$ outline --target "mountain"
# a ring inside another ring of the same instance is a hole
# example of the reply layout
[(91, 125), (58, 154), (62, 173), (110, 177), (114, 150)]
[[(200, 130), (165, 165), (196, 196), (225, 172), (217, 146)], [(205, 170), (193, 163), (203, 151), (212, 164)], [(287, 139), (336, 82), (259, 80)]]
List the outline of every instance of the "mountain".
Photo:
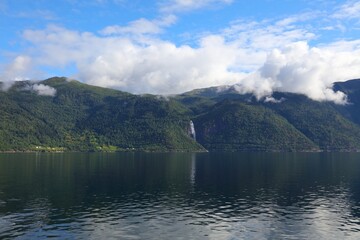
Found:
[(259, 101), (250, 94), (238, 94), (233, 87), (218, 90), (214, 88), (194, 90), (177, 96), (177, 99), (191, 110), (195, 125), (198, 132), (198, 141), (204, 146), (211, 150), (223, 149), (230, 150), (293, 151), (312, 151), (316, 150), (333, 151), (360, 151), (360, 80), (352, 80), (347, 82), (334, 84), (334, 90), (341, 90), (348, 95), (349, 105), (337, 105), (330, 102), (320, 102), (312, 100), (305, 96), (299, 94), (275, 92), (273, 95), (274, 99), (282, 100), (277, 103), (273, 101)]
[(334, 90), (343, 92), (347, 95), (349, 104), (348, 104), (344, 106), (337, 106), (338, 111), (340, 111), (345, 117), (359, 125), (360, 123), (360, 79), (354, 79), (356, 80), (351, 80), (344, 82), (338, 82), (334, 84)]
[[(0, 91), (0, 151), (203, 151), (207, 150), (212, 151), (360, 151), (360, 79), (334, 84), (334, 90), (340, 90), (348, 95), (349, 105), (337, 105), (330, 102), (318, 102), (298, 94), (275, 92), (273, 97), (282, 101), (259, 101), (250, 94), (238, 94), (233, 86), (199, 89), (171, 97), (162, 97), (151, 95), (135, 95), (120, 91), (92, 86), (62, 78), (55, 77), (43, 81), (33, 82), (28, 81), (16, 82), (8, 91)], [(194, 124), (196, 133), (196, 141), (191, 133), (191, 120)]]
[(68, 81), (64, 78), (53, 78), (36, 83), (57, 89), (55, 96), (41, 96), (30, 90), (33, 83), (27, 82), (18, 82), (9, 90), (5, 92), (0, 92), (0, 150), (4, 151), (13, 150), (60, 150), (83, 151), (126, 150), (165, 151), (204, 151), (203, 147), (191, 138), (188, 133), (190, 119), (187, 113), (187, 109), (176, 101), (152, 96), (139, 96), (114, 90), (91, 86), (75, 81)]
[(205, 148), (213, 150), (244, 151), (295, 151), (318, 150), (317, 146), (292, 125), (284, 118), (273, 111), (260, 105), (252, 104), (231, 100), (224, 100), (210, 108), (207, 112), (195, 118), (194, 122), (197, 127), (197, 132), (198, 140)]

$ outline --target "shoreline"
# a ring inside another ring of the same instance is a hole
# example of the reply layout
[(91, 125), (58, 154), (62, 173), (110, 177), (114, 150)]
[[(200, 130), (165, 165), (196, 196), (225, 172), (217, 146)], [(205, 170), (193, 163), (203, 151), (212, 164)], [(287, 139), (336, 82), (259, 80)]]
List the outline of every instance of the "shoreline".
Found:
[(71, 151), (45, 151), (23, 150), (12, 150), (0, 151), (0, 154), (5, 154), (28, 153), (136, 153), (192, 153), (359, 153), (360, 149), (356, 150), (352, 149), (353, 150), (320, 150), (298, 151), (280, 151), (276, 150), (260, 151), (248, 150), (250, 151), (242, 150), (213, 150), (215, 151), (209, 150), (198, 150), (194, 151), (190, 150), (161, 150), (157, 151), (149, 150), (130, 150), (108, 151), (75, 151), (77, 150)]

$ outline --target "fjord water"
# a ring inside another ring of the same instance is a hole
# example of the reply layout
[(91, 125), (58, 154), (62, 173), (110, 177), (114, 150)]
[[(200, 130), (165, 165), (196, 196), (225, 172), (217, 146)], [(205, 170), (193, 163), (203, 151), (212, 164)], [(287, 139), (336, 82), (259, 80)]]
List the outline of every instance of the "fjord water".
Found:
[(360, 239), (360, 153), (298, 153), (294, 154), (264, 153), (248, 154), (238, 153), (91, 153), (29, 154), (0, 154), (0, 239), (44, 239), (50, 237), (65, 239)]

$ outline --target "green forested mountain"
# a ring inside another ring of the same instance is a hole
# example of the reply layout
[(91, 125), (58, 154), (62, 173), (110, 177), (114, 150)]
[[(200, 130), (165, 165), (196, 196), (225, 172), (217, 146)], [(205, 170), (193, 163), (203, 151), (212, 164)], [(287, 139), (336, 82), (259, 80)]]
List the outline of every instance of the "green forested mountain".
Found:
[(7, 92), (0, 92), (0, 150), (48, 150), (52, 147), (56, 150), (89, 151), (114, 150), (137, 150), (160, 151), (172, 150), (183, 151), (200, 151), (204, 148), (191, 138), (188, 133), (190, 119), (187, 113), (187, 109), (177, 102), (173, 100), (162, 99), (155, 96), (139, 96), (113, 90), (86, 85), (76, 81), (68, 81), (64, 78), (52, 78), (39, 83), (55, 88), (57, 91), (55, 96), (40, 96), (32, 91), (25, 90), (29, 82), (19, 82)]
[(207, 112), (201, 115), (194, 120), (197, 130), (198, 141), (207, 149), (219, 150), (262, 151), (296, 151), (315, 150), (319, 148), (298, 130), (293, 126), (284, 118), (273, 111), (260, 105), (250, 104), (232, 100), (224, 100), (210, 108)]
[(177, 96), (177, 99), (191, 110), (198, 134), (198, 141), (204, 146), (211, 150), (233, 150), (300, 151), (318, 150), (331, 151), (360, 151), (360, 80), (352, 80), (346, 82), (334, 84), (334, 90), (340, 90), (347, 94), (349, 105), (337, 105), (330, 102), (320, 102), (312, 100), (303, 95), (277, 92), (273, 94), (274, 98), (284, 100), (279, 103), (260, 101), (250, 94), (240, 95), (231, 87), (219, 92), (216, 88), (194, 90)]
[[(64, 78), (53, 78), (38, 82), (18, 82), (6, 91), (0, 91), (0, 151), (112, 151), (127, 151), (131, 150), (156, 151), (238, 151), (360, 151), (360, 79), (334, 84), (334, 89), (342, 91), (348, 95), (349, 104), (344, 106), (338, 105), (328, 102), (316, 102), (302, 95), (286, 93), (274, 93), (275, 99), (284, 99), (281, 103), (258, 101), (250, 94), (240, 95), (231, 86), (220, 91), (216, 88), (199, 89), (179, 95), (167, 98), (150, 95), (139, 96), (115, 90), (91, 86), (75, 81), (69, 81)], [(56, 89), (56, 94), (43, 94), (38, 90), (39, 86)], [(192, 119), (196, 132), (196, 142), (192, 137), (190, 123)]]

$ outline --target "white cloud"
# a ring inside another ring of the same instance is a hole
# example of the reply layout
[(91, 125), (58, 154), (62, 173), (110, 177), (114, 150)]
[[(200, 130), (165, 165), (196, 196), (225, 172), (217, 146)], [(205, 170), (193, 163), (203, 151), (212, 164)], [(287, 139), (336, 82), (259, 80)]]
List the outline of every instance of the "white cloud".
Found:
[(164, 27), (168, 27), (176, 22), (176, 17), (173, 15), (169, 15), (160, 19), (152, 20), (153, 21), (146, 19), (143, 18), (130, 22), (128, 26), (121, 26), (117, 25), (109, 26), (105, 28), (101, 31), (102, 34), (107, 35), (117, 35), (130, 33), (131, 34), (157, 34), (162, 32)]
[(56, 89), (46, 85), (42, 84), (36, 84), (32, 85), (31, 89), (39, 95), (46, 96), (55, 96), (56, 94)]
[(359, 18), (360, 20), (360, 1), (350, 1), (340, 7), (333, 15), (332, 17), (340, 19), (350, 19)]
[[(42, 84), (39, 84), (33, 81), (29, 80), (25, 84), (21, 84), (24, 85), (15, 89), (15, 90), (20, 91), (29, 91), (41, 96), (55, 96), (57, 91), (56, 89), (50, 86)], [(10, 82), (7, 82), (9, 87), (10, 86), (11, 86), (16, 82), (14, 81)], [(7, 90), (6, 88), (5, 91)]]
[(298, 24), (299, 22), (303, 22), (311, 20), (317, 18), (321, 15), (323, 15), (319, 12), (310, 11), (312, 12), (308, 12), (291, 16), (280, 20), (276, 22), (276, 25), (280, 27), (292, 27), (294, 23), (295, 24)]
[(263, 50), (268, 51), (275, 48), (284, 46), (293, 42), (300, 41), (309, 41), (315, 38), (317, 36), (314, 33), (300, 26), (296, 26), (295, 23), (297, 20), (302, 19), (301, 16), (293, 16), (295, 17), (288, 18), (281, 21), (260, 21), (262, 22), (252, 21), (250, 22), (241, 20), (235, 21), (227, 28), (222, 31), (222, 35), (223, 35), (228, 39), (235, 42), (242, 47), (246, 47), (257, 50)]
[(79, 66), (80, 72), (80, 77), (92, 84), (118, 88), (128, 91), (139, 93), (146, 93), (165, 94), (178, 93), (196, 88), (225, 84), (223, 83), (232, 84), (238, 81), (244, 74), (232, 72), (227, 69), (234, 63), (236, 53), (218, 37), (210, 37), (203, 40), (200, 47), (195, 49), (185, 45), (178, 47), (171, 43), (160, 41), (155, 42), (145, 47), (140, 46), (130, 42), (116, 48), (115, 52), (102, 54), (89, 64)]
[(236, 45), (237, 53), (237, 69), (235, 70), (246, 72), (252, 72), (257, 70), (266, 59), (267, 53), (271, 51), (275, 48), (282, 48), (287, 45), (299, 41), (310, 41), (316, 37), (316, 35), (310, 31), (300, 26), (296, 26), (296, 21), (303, 21), (309, 17), (308, 14), (301, 14), (303, 15), (293, 16), (283, 20), (284, 21), (279, 20), (255, 21), (248, 21), (240, 20), (232, 22), (229, 27), (221, 31), (221, 35), (226, 39), (226, 41)]
[(230, 70), (236, 62), (238, 51), (234, 46), (227, 44), (221, 36), (207, 36), (202, 39), (198, 48), (194, 48), (186, 45), (177, 46), (170, 42), (153, 39), (148, 39), (144, 42), (139, 42), (127, 38), (117, 37), (99, 37), (89, 33), (81, 33), (57, 27), (51, 26), (47, 29), (42, 31), (26, 31), (23, 36), (35, 46), (33, 52), (35, 65), (60, 66), (75, 63), (79, 72), (75, 77), (85, 82), (99, 86), (110, 87), (137, 93), (150, 93), (161, 94), (178, 93), (196, 88), (225, 84), (234, 84), (247, 74)]
[(73, 5), (77, 6), (94, 5), (104, 5), (110, 3), (112, 3), (120, 5), (126, 4), (128, 0), (65, 0), (68, 2)]
[(105, 35), (118, 34), (129, 33), (142, 34), (147, 33), (156, 34), (161, 32), (161, 28), (155, 23), (146, 19), (141, 18), (137, 20), (130, 23), (129, 26), (119, 26), (117, 25), (109, 26), (102, 30), (101, 33)]
[(5, 69), (2, 72), (1, 79), (2, 81), (19, 80), (27, 78), (25, 76), (26, 72), (30, 69), (31, 63), (31, 58), (27, 56), (23, 55), (19, 55), (14, 59), (12, 63), (6, 66), (5, 65)]
[(230, 4), (234, 1), (232, 0), (168, 0), (164, 2), (163, 2), (161, 6), (160, 10), (164, 12), (178, 12), (189, 11), (198, 9), (209, 6), (209, 5), (226, 4)]
[(271, 96), (267, 96), (266, 98), (265, 96), (264, 102), (269, 103), (276, 103), (274, 104), (278, 103), (281, 103), (286, 100), (285, 98), (275, 99), (275, 98)]
[(345, 42), (341, 42), (325, 48), (310, 48), (306, 42), (298, 42), (289, 45), (283, 49), (274, 49), (268, 56), (263, 66), (256, 72), (241, 81), (237, 86), (239, 93), (252, 92), (259, 98), (271, 95), (272, 92), (276, 90), (288, 92), (304, 94), (315, 100), (322, 101), (332, 101), (339, 104), (343, 104), (347, 101), (345, 93), (339, 92), (334, 92), (331, 88), (333, 82), (346, 80), (359, 77), (360, 75), (360, 49), (359, 44)]
[[(331, 84), (336, 81), (341, 81), (360, 77), (360, 41), (339, 41), (335, 43), (321, 45), (316, 48), (308, 46), (308, 42), (318, 37), (305, 22), (315, 16), (308, 13), (282, 19), (247, 22), (249, 21), (234, 21), (230, 26), (216, 34), (209, 34), (199, 37), (197, 46), (177, 45), (169, 41), (161, 40), (156, 34), (161, 32), (163, 28), (174, 23), (177, 17), (171, 16), (152, 20), (142, 19), (132, 22), (127, 26), (114, 26), (105, 28), (100, 36), (92, 33), (74, 31), (56, 26), (50, 26), (43, 30), (26, 30), (22, 37), (33, 45), (27, 53), (33, 65), (38, 66), (65, 67), (73, 63), (79, 72), (73, 77), (90, 84), (118, 89), (135, 93), (172, 94), (209, 86), (237, 84), (236, 89), (242, 93), (252, 93), (259, 98), (267, 97), (268, 101), (275, 101), (270, 95), (277, 90), (305, 94), (313, 99), (321, 101), (329, 100), (340, 104), (346, 102), (346, 96), (340, 92), (334, 93), (331, 89)], [(216, 1), (200, 1), (195, 4), (209, 4)], [(188, 1), (189, 6), (196, 2)], [(185, 4), (186, 0), (177, 2)]]
[(32, 62), (30, 57), (25, 55), (20, 55), (15, 57), (13, 61), (7, 65), (1, 66), (0, 82), (3, 82), (2, 86), (2, 90), (6, 90), (9, 89), (14, 81), (27, 80), (30, 76), (34, 76), (34, 73), (32, 69)]
[[(33, 64), (32, 60), (29, 56), (21, 55), (14, 58), (13, 62), (4, 67), (2, 75), (0, 75), (1, 89), (3, 91), (7, 91), (13, 85), (15, 81), (19, 81), (30, 80), (30, 78), (33, 78), (38, 75), (32, 68)], [(38, 95), (51, 96), (55, 96), (57, 90), (51, 87), (41, 84), (33, 84), (24, 90), (28, 90), (36, 92)]]
[[(88, 60), (94, 57), (94, 55), (98, 54), (97, 49), (100, 49), (106, 46), (101, 46), (101, 44), (107, 43), (107, 41), (101, 42), (99, 40), (94, 34), (87, 32), (83, 32), (71, 31), (51, 24), (46, 30), (26, 30), (23, 34), (24, 39), (30, 42), (35, 46), (31, 50), (30, 48), (29, 53), (32, 57), (36, 65), (63, 67), (69, 64)], [(112, 38), (108, 38), (108, 42), (112, 41)]]
[(52, 12), (48, 10), (36, 9), (36, 10), (34, 9), (30, 11), (23, 11), (13, 14), (13, 17), (20, 18), (29, 18), (40, 19), (51, 20), (55, 20), (59, 18)]

